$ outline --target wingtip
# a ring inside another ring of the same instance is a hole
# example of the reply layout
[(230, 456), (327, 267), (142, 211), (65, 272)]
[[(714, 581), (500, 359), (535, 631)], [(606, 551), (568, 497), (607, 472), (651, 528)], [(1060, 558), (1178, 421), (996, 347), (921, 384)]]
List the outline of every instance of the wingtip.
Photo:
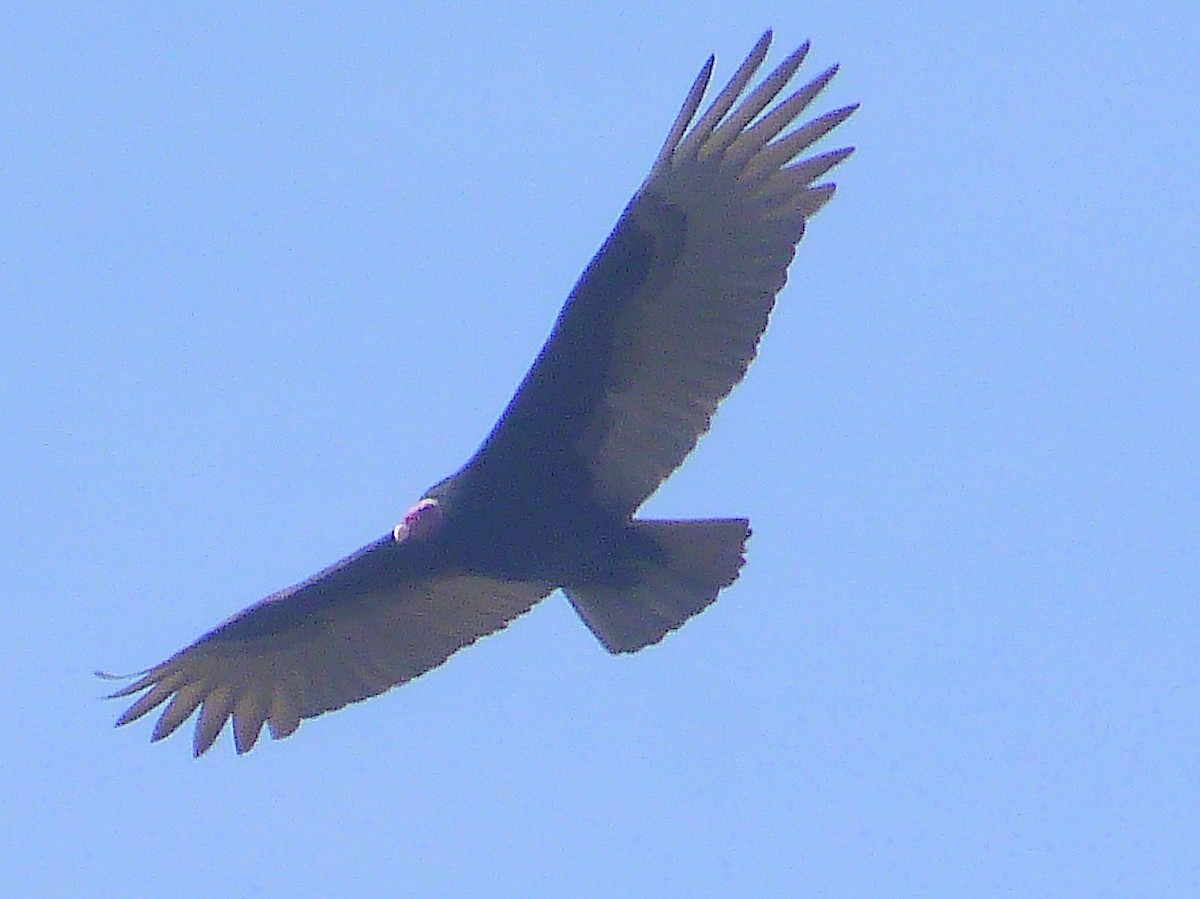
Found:
[[(138, 674), (124, 675), (120, 675), (98, 669), (94, 669), (92, 673), (96, 678), (110, 682), (116, 682), (127, 681)], [(109, 700), (122, 697), (120, 696), (124, 695), (123, 690), (101, 694), (98, 698), (104, 700)], [(146, 672), (140, 672), (141, 675)]]
[(210, 737), (201, 733), (198, 728), (193, 735), (193, 741), (192, 752), (193, 758), (198, 758), (207, 752), (214, 744), (219, 733), (215, 734)]
[(93, 673), (101, 679), (114, 682), (129, 681), (124, 686), (110, 693), (104, 694), (101, 698), (105, 700), (118, 699), (128, 697), (143, 690), (151, 684), (151, 680), (147, 680), (147, 676), (151, 673), (153, 669), (146, 669), (128, 674), (113, 674), (97, 670)]
[(149, 673), (151, 669), (149, 668), (125, 674), (116, 674), (98, 669), (93, 669), (93, 675), (100, 679), (110, 681), (126, 681), (143, 676)]
[(131, 714), (133, 707), (131, 707), (116, 718), (114, 722), (114, 728), (121, 728), (142, 716), (139, 714)]
[(767, 28), (760, 37), (746, 58), (757, 60), (754, 64), (754, 69), (757, 69), (768, 52), (773, 39), (773, 29)]
[(824, 134), (828, 133), (844, 122), (857, 111), (860, 105), (859, 102), (841, 107), (823, 115), (816, 120), (825, 124)]

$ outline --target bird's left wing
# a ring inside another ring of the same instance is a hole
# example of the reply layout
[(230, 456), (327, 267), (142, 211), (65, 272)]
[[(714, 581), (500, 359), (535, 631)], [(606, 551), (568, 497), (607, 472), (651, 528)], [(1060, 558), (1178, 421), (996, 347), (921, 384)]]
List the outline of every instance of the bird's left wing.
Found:
[[(193, 746), (196, 756), (206, 752), (230, 718), (236, 749), (241, 754), (253, 747), (265, 723), (275, 740), (291, 735), (304, 720), (380, 693), (442, 664), (452, 653), (507, 625), (553, 591), (553, 585), (503, 581), (479, 576), (443, 575), (416, 579), (397, 586), (354, 589), (351, 582), (327, 576), (345, 573), (336, 566), (324, 574), (246, 609), (162, 663), (138, 675), (109, 698), (127, 697), (145, 691), (117, 720), (118, 726), (134, 721), (166, 702), (151, 737), (156, 741), (170, 735), (199, 707)], [(342, 585), (342, 595), (328, 589), (331, 581)]]
[(477, 456), (537, 460), (537, 477), (527, 478), (531, 491), (545, 491), (548, 481), (576, 464), (589, 474), (595, 496), (627, 514), (635, 510), (684, 459), (709, 425), (718, 404), (745, 375), (808, 219), (832, 197), (835, 186), (820, 179), (852, 152), (849, 147), (805, 158), (801, 155), (847, 118), (856, 107), (839, 108), (797, 127), (796, 120), (835, 75), (832, 67), (789, 95), (783, 92), (808, 52), (806, 43), (751, 89), (752, 80), (766, 57), (772, 34), (767, 32), (705, 112), (696, 117), (714, 65), (711, 57), (696, 79), (647, 178), (576, 285), (540, 355)]

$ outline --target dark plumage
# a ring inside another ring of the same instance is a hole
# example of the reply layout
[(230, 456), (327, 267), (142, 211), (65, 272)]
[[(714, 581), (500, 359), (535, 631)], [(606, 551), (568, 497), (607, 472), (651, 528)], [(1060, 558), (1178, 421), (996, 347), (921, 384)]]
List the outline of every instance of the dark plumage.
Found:
[(832, 68), (769, 109), (804, 59), (806, 43), (742, 98), (770, 45), (768, 31), (706, 112), (693, 123), (714, 64), (711, 57), (697, 77), (647, 178), (574, 288), (539, 356), (488, 438), (462, 469), (426, 492), (393, 531), (325, 570), (242, 611), (115, 693), (114, 698), (141, 694), (116, 722), (124, 725), (167, 703), (152, 733), (155, 741), (170, 734), (199, 707), (193, 751), (206, 752), (230, 717), (238, 753), (252, 748), (265, 722), (275, 739), (291, 735), (303, 720), (385, 691), (441, 664), (455, 651), (504, 626), (559, 587), (608, 651), (633, 652), (657, 641), (711, 603), (738, 575), (749, 530), (746, 520), (650, 521), (633, 518), (635, 511), (682, 462), (753, 358), (807, 220), (832, 197), (833, 184), (813, 184), (852, 152), (847, 148), (793, 162), (797, 156), (847, 118), (855, 107), (842, 108), (787, 131), (835, 72)]

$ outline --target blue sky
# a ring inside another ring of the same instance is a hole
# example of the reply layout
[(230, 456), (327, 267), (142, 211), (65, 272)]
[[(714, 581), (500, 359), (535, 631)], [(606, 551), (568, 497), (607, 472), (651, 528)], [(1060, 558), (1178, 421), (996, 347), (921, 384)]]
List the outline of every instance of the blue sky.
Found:
[[(845, 0), (786, 5), (743, 0), (659, 6), (609, 4), (552, 13), (533, 5), (304, 7), (66, 5), (0, 13), (0, 421), (0, 527), (7, 615), (0, 784), (7, 891), (13, 895), (667, 895), (1193, 895), (1200, 890), (1200, 479), (1197, 475), (1200, 369), (1200, 129), (1195, 100), (1200, 10), (1194, 3), (895, 6)], [(236, 757), (227, 735), (199, 762), (185, 737), (151, 747), (144, 722), (116, 732), (92, 669), (133, 670), (160, 660), (230, 613), (384, 533), (427, 486), (458, 466), (483, 437), (538, 349), (567, 291), (646, 172), (698, 66), (714, 51), (723, 81), (767, 25), (778, 34), (771, 61), (811, 37), (810, 73), (843, 64), (821, 108), (864, 103), (839, 135), (860, 149), (838, 172), (839, 196), (810, 226), (756, 363), (688, 464), (646, 507), (655, 516), (749, 515), (756, 529), (743, 577), (708, 611), (661, 645), (631, 658), (609, 658), (559, 597), (419, 681)]]

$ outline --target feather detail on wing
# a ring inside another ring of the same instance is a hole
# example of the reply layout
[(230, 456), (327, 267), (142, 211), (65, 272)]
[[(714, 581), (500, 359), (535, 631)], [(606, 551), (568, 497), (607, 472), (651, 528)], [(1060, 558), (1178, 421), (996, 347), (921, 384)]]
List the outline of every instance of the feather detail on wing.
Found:
[(633, 294), (609, 299), (624, 304), (616, 317), (604, 392), (578, 445), (589, 464), (599, 494), (632, 511), (676, 469), (708, 427), (718, 404), (740, 380), (754, 357), (776, 295), (786, 282), (788, 268), (808, 219), (831, 198), (835, 185), (814, 183), (853, 152), (849, 147), (794, 162), (795, 158), (846, 119), (856, 107), (843, 107), (790, 132), (786, 131), (836, 73), (832, 67), (767, 111), (804, 60), (807, 43), (786, 59), (755, 88), (742, 97), (766, 55), (771, 35), (768, 31), (704, 114), (691, 126), (712, 70), (711, 58), (699, 74), (646, 181), (631, 202), (617, 227), (639, 233), (655, 250), (646, 274)]
[[(294, 733), (301, 721), (383, 692), (439, 665), (456, 651), (505, 626), (554, 590), (552, 585), (508, 582), (466, 575), (431, 578), (388, 591), (368, 593), (333, 602), (316, 602), (301, 615), (282, 615), (272, 603), (289, 602), (305, 605), (304, 588), (291, 597), (270, 599), (249, 608), (167, 660), (141, 674), (109, 698), (141, 695), (115, 722), (120, 727), (167, 703), (152, 732), (154, 742), (171, 734), (199, 708), (193, 746), (197, 757), (210, 747), (231, 717), (236, 750), (242, 754), (253, 747), (265, 723), (276, 740)], [(288, 627), (276, 627), (279, 620), (288, 620)]]

